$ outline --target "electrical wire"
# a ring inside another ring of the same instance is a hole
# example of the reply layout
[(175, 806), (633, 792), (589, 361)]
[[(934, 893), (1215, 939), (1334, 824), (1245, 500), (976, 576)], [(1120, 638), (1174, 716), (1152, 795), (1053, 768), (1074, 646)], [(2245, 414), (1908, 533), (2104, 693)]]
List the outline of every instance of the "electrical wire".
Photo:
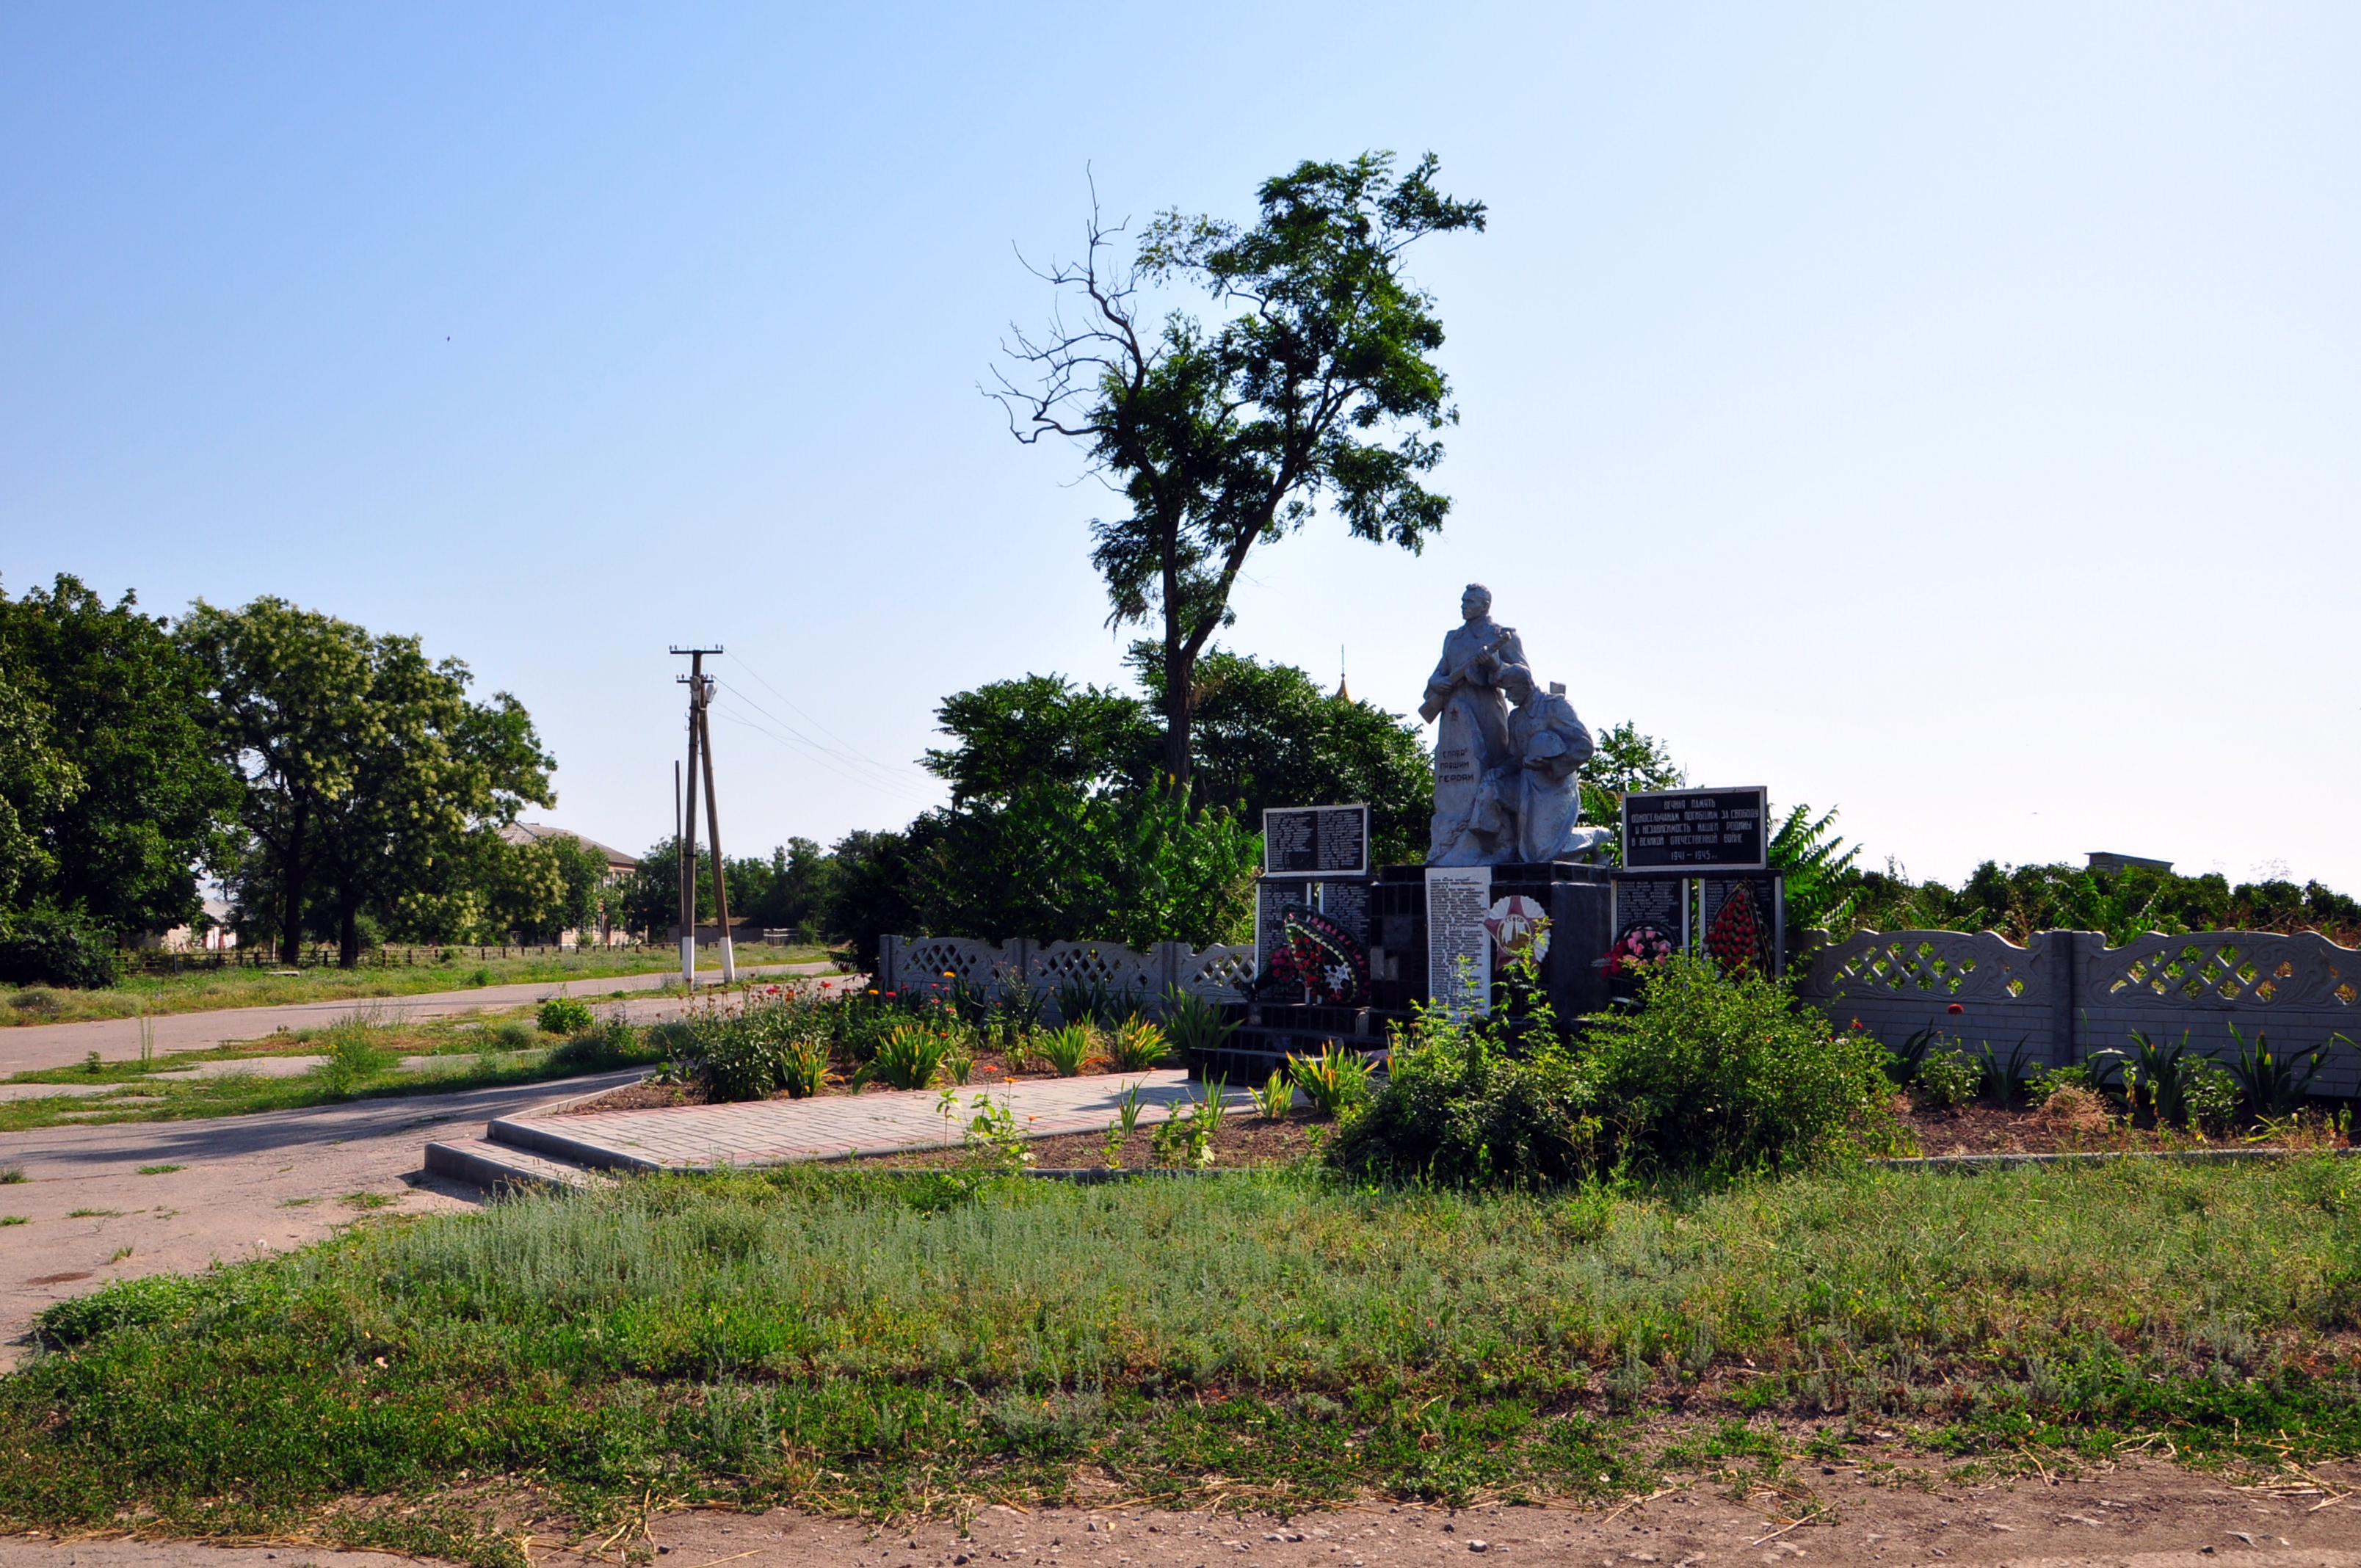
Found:
[(882, 763), (849, 748), (829, 745), (805, 733), (792, 723), (771, 712), (741, 689), (720, 682), (723, 690), (786, 733), (795, 736), (799, 742), (845, 763), (870, 771), (889, 785), (906, 784), (912, 776), (932, 777), (915, 768)]
[(851, 773), (810, 749), (809, 743), (789, 733), (781, 732), (718, 704), (712, 710), (732, 724), (753, 730), (793, 751), (803, 760), (865, 789), (887, 792), (905, 801), (927, 806), (940, 804), (938, 799), (917, 794), (898, 781), (883, 781)]

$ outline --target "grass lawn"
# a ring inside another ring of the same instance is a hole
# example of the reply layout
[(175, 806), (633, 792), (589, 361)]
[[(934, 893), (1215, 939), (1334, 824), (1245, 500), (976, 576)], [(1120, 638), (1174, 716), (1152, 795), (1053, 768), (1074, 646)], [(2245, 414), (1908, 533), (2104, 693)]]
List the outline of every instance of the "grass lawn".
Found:
[[(114, 988), (93, 991), (0, 985), (0, 1025), (20, 1025), (337, 1000), (402, 996), (518, 983), (577, 981), (677, 970), (677, 948), (646, 947), (543, 952), (527, 956), (476, 959), (471, 949), (449, 949), (461, 955), (449, 963), (346, 970), (322, 966), (287, 974), (251, 969), (191, 970), (180, 975), (131, 976)], [(736, 957), (745, 966), (828, 960), (834, 954), (823, 947), (741, 944)], [(708, 948), (697, 954), (699, 972), (719, 970), (719, 959)]]
[[(145, 1064), (134, 1059), (16, 1073), (5, 1082), (111, 1086), (103, 1093), (47, 1096), (0, 1102), (0, 1132), (133, 1121), (168, 1121), (291, 1109), (388, 1095), (434, 1093), (563, 1079), (625, 1066), (655, 1066), (666, 1054), (642, 1031), (597, 1031), (571, 1043), (539, 1031), (526, 1006), (498, 1014), (387, 1024), (369, 1022), (363, 1008), (354, 1017), (324, 1027), (279, 1033), (201, 1051), (170, 1053)], [(296, 1076), (272, 1077), (234, 1071), (214, 1077), (178, 1080), (159, 1076), (209, 1063), (263, 1063), (261, 1058), (290, 1056), (325, 1057), (324, 1064)], [(402, 1059), (432, 1057), (434, 1061), (405, 1068)]]
[(1806, 1497), (1821, 1455), (1861, 1431), (1895, 1432), (1957, 1463), (2059, 1467), (2152, 1438), (2158, 1453), (2302, 1462), (2361, 1450), (2361, 1167), (2312, 1157), (2232, 1168), (2130, 1162), (1976, 1174), (1852, 1170), (1719, 1189), (1498, 1198), (1348, 1190), (1303, 1170), (1093, 1185), (802, 1169), (741, 1178), (634, 1179), (600, 1194), (519, 1198), (470, 1216), (370, 1223), (307, 1253), (115, 1286), (47, 1314), (55, 1352), (0, 1382), (0, 1524), (50, 1528), (127, 1523), (203, 1535), (279, 1531), (513, 1563), (520, 1531), (588, 1530), (660, 1501), (945, 1513), (1024, 1497), (1301, 1508), (1365, 1492), (1457, 1500), (1642, 1491), (1666, 1470), (1744, 1466)]

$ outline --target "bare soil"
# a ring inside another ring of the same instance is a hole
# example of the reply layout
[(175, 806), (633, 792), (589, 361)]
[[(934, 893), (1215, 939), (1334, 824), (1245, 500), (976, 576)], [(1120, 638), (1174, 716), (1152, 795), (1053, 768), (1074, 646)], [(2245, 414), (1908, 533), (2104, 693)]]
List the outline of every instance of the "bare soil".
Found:
[(2312, 1118), (2298, 1130), (2253, 1141), (2238, 1136), (2211, 1139), (2185, 1129), (2136, 1126), (2125, 1118), (2087, 1113), (2077, 1118), (2028, 1107), (2005, 1109), (1980, 1102), (1949, 1111), (1904, 1103), (1900, 1116), (1926, 1156), (2020, 1153), (2144, 1152), (2231, 1147), (2343, 1147), (2348, 1139), (2323, 1119)]
[[(1127, 1505), (1113, 1480), (1084, 1481), (1068, 1507), (981, 1506), (968, 1520), (879, 1525), (782, 1510), (754, 1516), (715, 1509), (657, 1513), (591, 1542), (570, 1540), (555, 1520), (519, 1519), (506, 1532), (539, 1568), (576, 1568), (630, 1561), (705, 1568), (989, 1568), (996, 1563), (1040, 1568), (1390, 1568), (1481, 1561), (1587, 1568), (1699, 1568), (1795, 1563), (1802, 1568), (2061, 1568), (2103, 1564), (2125, 1568), (2361, 1568), (2361, 1464), (2246, 1478), (2199, 1473), (2148, 1456), (2091, 1468), (2004, 1475), (1900, 1449), (1867, 1449), (1834, 1464), (1795, 1465), (1773, 1480), (1735, 1472), (1689, 1480), (1656, 1495), (1582, 1506), (1482, 1504), (1462, 1509), (1375, 1501), (1291, 1516), (1229, 1511), (1169, 1511)], [(144, 1568), (163, 1563), (241, 1568), (304, 1563), (376, 1568), (389, 1560), (280, 1542), (211, 1548), (186, 1543), (0, 1539), (0, 1568)]]

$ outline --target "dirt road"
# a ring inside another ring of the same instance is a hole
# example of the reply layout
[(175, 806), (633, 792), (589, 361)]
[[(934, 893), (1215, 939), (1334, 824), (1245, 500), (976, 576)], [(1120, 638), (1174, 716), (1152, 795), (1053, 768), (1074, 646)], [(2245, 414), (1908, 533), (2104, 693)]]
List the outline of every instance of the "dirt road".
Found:
[[(1728, 1483), (1687, 1485), (1627, 1507), (1484, 1507), (1462, 1510), (1378, 1503), (1287, 1519), (1104, 1507), (981, 1510), (964, 1535), (947, 1521), (891, 1530), (778, 1510), (760, 1517), (709, 1511), (660, 1515), (598, 1557), (555, 1535), (534, 1535), (528, 1549), (537, 1568), (619, 1563), (622, 1552), (688, 1568), (992, 1568), (1002, 1563), (1068, 1568), (1419, 1568), (1475, 1562), (1588, 1568), (1706, 1568), (1791, 1563), (1810, 1568), (2361, 1568), (2361, 1497), (2328, 1503), (2361, 1482), (2361, 1465), (2315, 1467), (2327, 1491), (2294, 1478), (2277, 1490), (2144, 1460), (2082, 1474), (1960, 1483), (1937, 1460), (1895, 1449), (1793, 1474), (1786, 1497), (1760, 1491), (1741, 1502)], [(315, 1563), (326, 1568), (375, 1568), (386, 1559), (282, 1545), (217, 1551), (185, 1545), (53, 1544), (21, 1538), (0, 1541), (0, 1568), (258, 1568)]]

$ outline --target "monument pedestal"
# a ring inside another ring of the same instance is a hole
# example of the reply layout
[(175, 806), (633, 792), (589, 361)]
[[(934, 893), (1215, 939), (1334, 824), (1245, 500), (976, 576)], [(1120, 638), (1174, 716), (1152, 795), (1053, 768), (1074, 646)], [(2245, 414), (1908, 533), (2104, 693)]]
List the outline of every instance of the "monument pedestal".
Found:
[[(1231, 1012), (1239, 1025), (1222, 1047), (1190, 1062), (1192, 1076), (1257, 1085), (1292, 1055), (1315, 1056), (1328, 1040), (1365, 1053), (1385, 1049), (1390, 1027), (1410, 1023), (1412, 1006), (1430, 1001), (1433, 944), (1425, 865), (1383, 867), (1369, 885), (1366, 934), (1371, 977), (1369, 1006), (1349, 1008), (1260, 1000)], [(1547, 862), (1450, 869), (1454, 879), (1488, 878), (1481, 903), (1469, 908), (1476, 920), (1500, 900), (1521, 896), (1538, 905), (1550, 920), (1550, 941), (1541, 968), (1552, 1006), (1563, 1023), (1607, 1008), (1608, 980), (1598, 964), (1612, 939), (1610, 869), (1570, 861)]]

